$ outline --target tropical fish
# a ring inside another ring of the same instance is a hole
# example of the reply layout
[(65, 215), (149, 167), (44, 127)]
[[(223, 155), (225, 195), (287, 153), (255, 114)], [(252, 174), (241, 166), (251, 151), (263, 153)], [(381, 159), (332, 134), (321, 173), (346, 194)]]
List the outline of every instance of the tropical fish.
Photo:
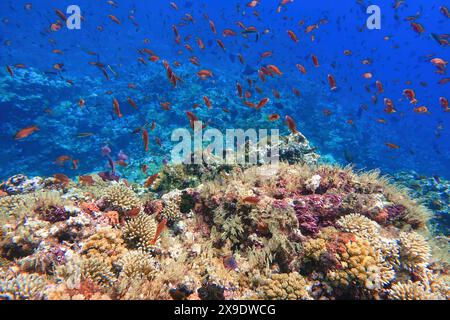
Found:
[(39, 131), (39, 128), (36, 126), (33, 126), (29, 127), (22, 129), (15, 134), (14, 139), (17, 140), (21, 140), (26, 138), (37, 131)]
[(148, 132), (144, 127), (142, 130), (142, 136), (144, 147), (145, 152), (148, 152), (149, 150), (149, 136)]
[(120, 106), (118, 101), (115, 97), (113, 100), (113, 105), (115, 114), (120, 118), (123, 117), (123, 116), (120, 110)]
[(287, 114), (286, 117), (285, 117), (287, 125), (290, 131), (294, 134), (300, 133), (299, 132), (297, 129), (295, 121), (289, 116)]

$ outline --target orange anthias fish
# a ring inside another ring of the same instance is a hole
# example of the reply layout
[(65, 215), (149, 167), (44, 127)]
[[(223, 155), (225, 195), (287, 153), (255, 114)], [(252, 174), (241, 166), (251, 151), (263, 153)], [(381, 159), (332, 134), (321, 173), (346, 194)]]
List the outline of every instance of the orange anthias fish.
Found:
[(154, 238), (150, 243), (151, 245), (155, 245), (157, 242), (161, 234), (166, 226), (167, 223), (167, 219), (163, 219), (158, 225), (156, 230)]
[(152, 175), (147, 178), (145, 184), (144, 182), (144, 186), (147, 188), (150, 188), (154, 182), (158, 177), (158, 173)]
[(299, 64), (296, 64), (296, 68), (303, 74), (306, 74), (307, 73), (306, 69), (303, 65)]
[(334, 78), (331, 74), (328, 74), (328, 79), (331, 92), (332, 91), (338, 90), (337, 89), (336, 82)]
[(78, 170), (79, 164), (79, 160), (76, 159), (72, 159), (72, 169), (74, 170)]
[(200, 79), (205, 80), (208, 78), (212, 77), (213, 75), (213, 73), (209, 70), (199, 70), (201, 71), (197, 72), (197, 75)]
[(146, 153), (147, 152), (149, 151), (149, 145), (148, 147), (149, 141), (149, 136), (148, 132), (144, 127), (142, 130), (142, 137), (144, 145), (144, 149)]
[(109, 18), (114, 22), (119, 25), (121, 24), (121, 22), (116, 16), (112, 15), (108, 15)]
[(378, 93), (383, 93), (384, 91), (383, 85), (382, 85), (381, 81), (376, 80), (378, 81), (376, 81), (376, 86), (378, 90)]
[(410, 102), (412, 104), (416, 105), (418, 102), (417, 98), (416, 100), (415, 91), (412, 89), (407, 89), (403, 90), (403, 93), (407, 98)]
[(314, 55), (311, 55), (312, 60), (315, 67), (319, 67), (319, 64), (317, 56), (313, 54)]
[(276, 121), (280, 119), (280, 115), (278, 114), (270, 114), (268, 117), (269, 121)]
[(8, 64), (6, 67), (7, 72), (10, 74), (11, 77), (15, 76), (14, 75), (14, 73), (12, 69)]
[(270, 99), (266, 97), (267, 98), (264, 98), (261, 100), (260, 101), (257, 105), (256, 108), (258, 110), (265, 106), (270, 100)]
[(72, 158), (70, 156), (66, 155), (61, 155), (63, 156), (59, 156), (55, 161), (56, 164), (60, 166), (64, 166), (65, 162), (70, 161)]
[(399, 149), (400, 147), (398, 145), (391, 143), (385, 143), (385, 145), (391, 149)]
[(440, 97), (439, 100), (440, 104), (444, 110), (444, 112), (450, 112), (449, 104), (448, 99), (444, 97)]
[(216, 28), (214, 22), (211, 20), (209, 20), (210, 29), (211, 29), (214, 34), (217, 34)]
[(207, 96), (203, 96), (204, 101), (207, 107), (210, 109), (212, 108), (212, 104), (210, 100)]
[(300, 132), (297, 129), (295, 121), (289, 116), (287, 114), (285, 118), (289, 129), (293, 134), (296, 134)]
[(17, 132), (14, 137), (15, 140), (19, 140), (24, 139), (26, 138), (32, 134), (37, 131), (39, 131), (39, 128), (36, 126), (32, 126), (23, 129)]
[(425, 113), (429, 113), (428, 108), (425, 106), (421, 106), (419, 107), (415, 107), (414, 110), (415, 113), (423, 114)]
[(391, 99), (387, 98), (385, 98), (384, 101), (385, 107), (384, 111), (387, 113), (392, 114), (390, 113), (395, 113), (396, 111), (396, 110)]
[(120, 110), (120, 106), (118, 101), (115, 97), (113, 100), (113, 104), (114, 110), (116, 114), (119, 118), (123, 117), (123, 116)]
[(289, 30), (287, 31), (289, 36), (293, 41), (297, 43), (299, 42), (298, 38), (295, 33), (291, 30)]
[(129, 97), (127, 97), (127, 99), (129, 103), (133, 108), (137, 110), (138, 109), (137, 105), (133, 99)]
[(243, 204), (244, 203), (251, 204), (256, 204), (260, 202), (261, 200), (261, 198), (257, 196), (248, 196), (242, 199)]
[(277, 66), (273, 65), (268, 65), (267, 68), (274, 73), (280, 76), (282, 75), (282, 73)]

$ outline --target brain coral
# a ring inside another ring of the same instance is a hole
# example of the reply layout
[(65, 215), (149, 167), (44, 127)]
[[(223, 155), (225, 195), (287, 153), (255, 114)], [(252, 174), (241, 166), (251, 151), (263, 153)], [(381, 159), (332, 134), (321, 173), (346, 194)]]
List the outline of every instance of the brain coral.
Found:
[(142, 213), (137, 216), (128, 220), (123, 228), (123, 236), (129, 246), (134, 249), (140, 249), (147, 252), (152, 251), (155, 246), (153, 242), (155, 237), (157, 228), (157, 224), (153, 217), (152, 217)]
[(105, 191), (104, 199), (106, 203), (112, 210), (116, 210), (121, 213), (125, 213), (129, 211), (134, 209), (141, 208), (141, 202), (137, 196), (134, 191), (122, 184), (114, 184)]

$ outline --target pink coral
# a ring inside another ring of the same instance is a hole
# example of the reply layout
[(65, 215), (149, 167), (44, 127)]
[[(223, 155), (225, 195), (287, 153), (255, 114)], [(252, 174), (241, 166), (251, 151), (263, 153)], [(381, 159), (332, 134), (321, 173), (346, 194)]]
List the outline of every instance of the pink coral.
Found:
[(342, 200), (340, 196), (333, 194), (316, 195), (310, 195), (302, 196), (294, 200), (294, 209), (300, 226), (300, 230), (306, 235), (316, 235), (320, 227), (323, 227), (333, 225), (339, 215), (339, 211), (342, 204)]

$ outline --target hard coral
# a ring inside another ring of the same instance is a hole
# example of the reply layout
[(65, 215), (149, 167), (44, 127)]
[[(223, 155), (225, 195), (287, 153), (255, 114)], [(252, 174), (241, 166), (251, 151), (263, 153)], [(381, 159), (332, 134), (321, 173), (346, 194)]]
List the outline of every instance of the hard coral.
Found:
[(139, 249), (148, 252), (153, 250), (156, 244), (154, 243), (155, 235), (156, 237), (157, 224), (154, 218), (142, 213), (137, 216), (128, 220), (123, 228), (123, 236), (128, 246), (133, 249)]
[(114, 184), (105, 191), (104, 200), (105, 198), (106, 205), (109, 209), (118, 211), (119, 213), (124, 214), (132, 210), (141, 208), (141, 202), (135, 193), (131, 189), (126, 186), (122, 184)]
[(296, 272), (288, 274), (273, 274), (268, 278), (264, 280), (262, 285), (259, 290), (259, 298), (266, 300), (310, 300), (312, 299), (308, 291), (311, 288), (306, 279)]
[(25, 273), (17, 274), (11, 271), (4, 272), (0, 271), (0, 300), (40, 300), (45, 298), (45, 287), (47, 283), (44, 278), (36, 274), (29, 274)]
[(402, 266), (409, 270), (413, 270), (423, 268), (427, 266), (430, 261), (431, 253), (430, 247), (424, 237), (419, 234), (415, 232), (401, 232), (399, 236), (400, 250), (400, 254)]

